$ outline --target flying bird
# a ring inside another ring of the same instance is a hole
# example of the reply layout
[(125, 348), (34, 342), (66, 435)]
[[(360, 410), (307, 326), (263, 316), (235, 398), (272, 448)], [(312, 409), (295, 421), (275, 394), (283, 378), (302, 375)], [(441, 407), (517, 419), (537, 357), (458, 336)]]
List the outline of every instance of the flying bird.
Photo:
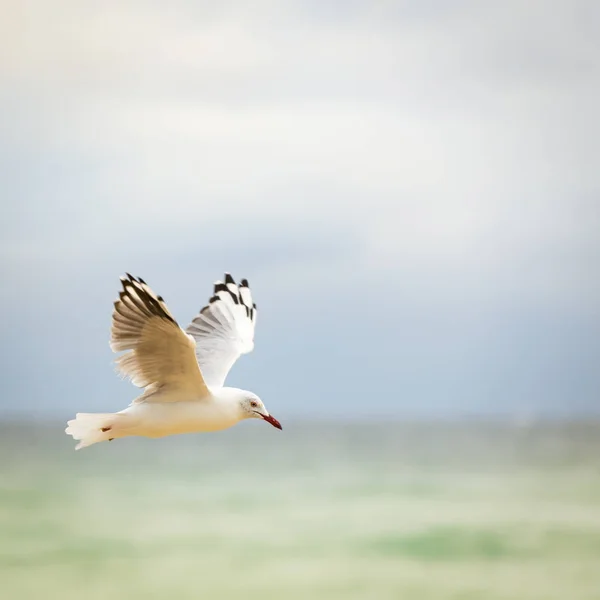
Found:
[(185, 330), (178, 325), (161, 296), (155, 294), (145, 281), (129, 275), (120, 278), (123, 288), (114, 304), (110, 342), (113, 352), (124, 352), (116, 361), (118, 371), (144, 391), (125, 409), (116, 413), (78, 413), (75, 419), (68, 421), (66, 432), (79, 442), (78, 449), (100, 442), (131, 436), (141, 436), (154, 438), (183, 433), (216, 431), (228, 428), (244, 419), (259, 418), (282, 430), (281, 424), (267, 410), (259, 397), (252, 392), (224, 386), (226, 377), (237, 358), (253, 350), (257, 310), (246, 278), (237, 284), (227, 272), (223, 281), (217, 281), (211, 298)]

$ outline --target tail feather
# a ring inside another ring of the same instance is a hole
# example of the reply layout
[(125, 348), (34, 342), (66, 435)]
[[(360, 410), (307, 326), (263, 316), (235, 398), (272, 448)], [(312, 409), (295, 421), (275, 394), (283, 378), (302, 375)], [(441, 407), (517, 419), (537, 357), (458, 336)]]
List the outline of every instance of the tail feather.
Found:
[(79, 442), (75, 449), (78, 450), (96, 443), (110, 440), (116, 435), (111, 432), (115, 417), (115, 413), (77, 413), (75, 419), (68, 421), (65, 432)]

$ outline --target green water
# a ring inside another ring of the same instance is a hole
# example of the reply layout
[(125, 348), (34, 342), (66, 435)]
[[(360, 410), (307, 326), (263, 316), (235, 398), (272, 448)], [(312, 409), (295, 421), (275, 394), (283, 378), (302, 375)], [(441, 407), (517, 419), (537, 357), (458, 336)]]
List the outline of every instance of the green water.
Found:
[(62, 425), (30, 427), (8, 424), (0, 427), (0, 597), (7, 600), (236, 599), (252, 599), (563, 600), (600, 599), (600, 424), (540, 425), (528, 429), (486, 424), (293, 424), (281, 432), (252, 421), (220, 434), (188, 436), (162, 440), (120, 440), (74, 453), (72, 440), (62, 434)]

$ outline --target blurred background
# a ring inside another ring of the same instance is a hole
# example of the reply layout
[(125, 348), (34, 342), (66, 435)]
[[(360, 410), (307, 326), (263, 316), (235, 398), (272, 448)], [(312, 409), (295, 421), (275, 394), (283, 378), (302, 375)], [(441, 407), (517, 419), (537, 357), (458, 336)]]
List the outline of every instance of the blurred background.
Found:
[[(10, 599), (256, 598), (520, 600), (598, 599), (600, 592), (600, 120), (600, 6), (591, 0), (479, 2), (470, 1), (274, 2), (12, 1), (0, 1), (0, 289), (1, 327), (0, 462), (0, 575), (3, 597)], [(117, 411), (138, 393), (114, 374), (108, 338), (112, 306), (124, 271), (143, 277), (165, 300), (184, 328), (209, 297), (212, 282), (227, 271), (250, 280), (259, 310), (255, 352), (236, 363), (227, 383), (256, 391), (285, 427), (281, 433), (259, 423), (244, 423), (227, 432), (159, 440), (128, 439), (74, 453), (63, 423), (77, 411)]]

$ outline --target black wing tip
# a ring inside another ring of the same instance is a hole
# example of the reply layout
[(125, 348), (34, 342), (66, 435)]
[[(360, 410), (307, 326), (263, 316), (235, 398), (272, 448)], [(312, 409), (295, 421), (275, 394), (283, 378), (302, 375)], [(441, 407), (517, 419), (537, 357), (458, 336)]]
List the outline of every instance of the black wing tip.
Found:
[(134, 286), (142, 284), (146, 284), (141, 278), (137, 278), (126, 271), (125, 275), (120, 278), (124, 290), (127, 290), (127, 286)]
[(121, 277), (121, 281), (123, 286), (123, 291), (119, 292), (119, 299), (114, 304), (116, 308), (119, 303), (123, 302), (123, 299), (128, 296), (131, 297), (131, 287), (135, 290), (136, 295), (142, 303), (146, 310), (154, 315), (170, 321), (176, 323), (175, 319), (168, 313), (164, 306), (164, 298), (159, 295), (154, 296), (154, 292), (150, 290), (145, 281), (141, 278), (137, 278), (126, 272), (126, 277)]
[[(234, 279), (230, 273), (228, 272), (227, 271), (224, 275), (224, 283), (226, 284), (230, 284), (237, 285)], [(249, 288), (249, 282), (247, 278), (242, 278), (238, 287), (245, 287)]]
[(143, 278), (134, 276), (130, 273), (125, 271), (125, 276), (121, 276), (121, 281), (125, 282), (138, 283), (145, 285), (147, 285), (147, 284)]
[(214, 295), (218, 295), (219, 292), (227, 292), (231, 297), (234, 304), (238, 304), (239, 302), (238, 298), (236, 294), (230, 290), (226, 283), (219, 282), (214, 285)]

